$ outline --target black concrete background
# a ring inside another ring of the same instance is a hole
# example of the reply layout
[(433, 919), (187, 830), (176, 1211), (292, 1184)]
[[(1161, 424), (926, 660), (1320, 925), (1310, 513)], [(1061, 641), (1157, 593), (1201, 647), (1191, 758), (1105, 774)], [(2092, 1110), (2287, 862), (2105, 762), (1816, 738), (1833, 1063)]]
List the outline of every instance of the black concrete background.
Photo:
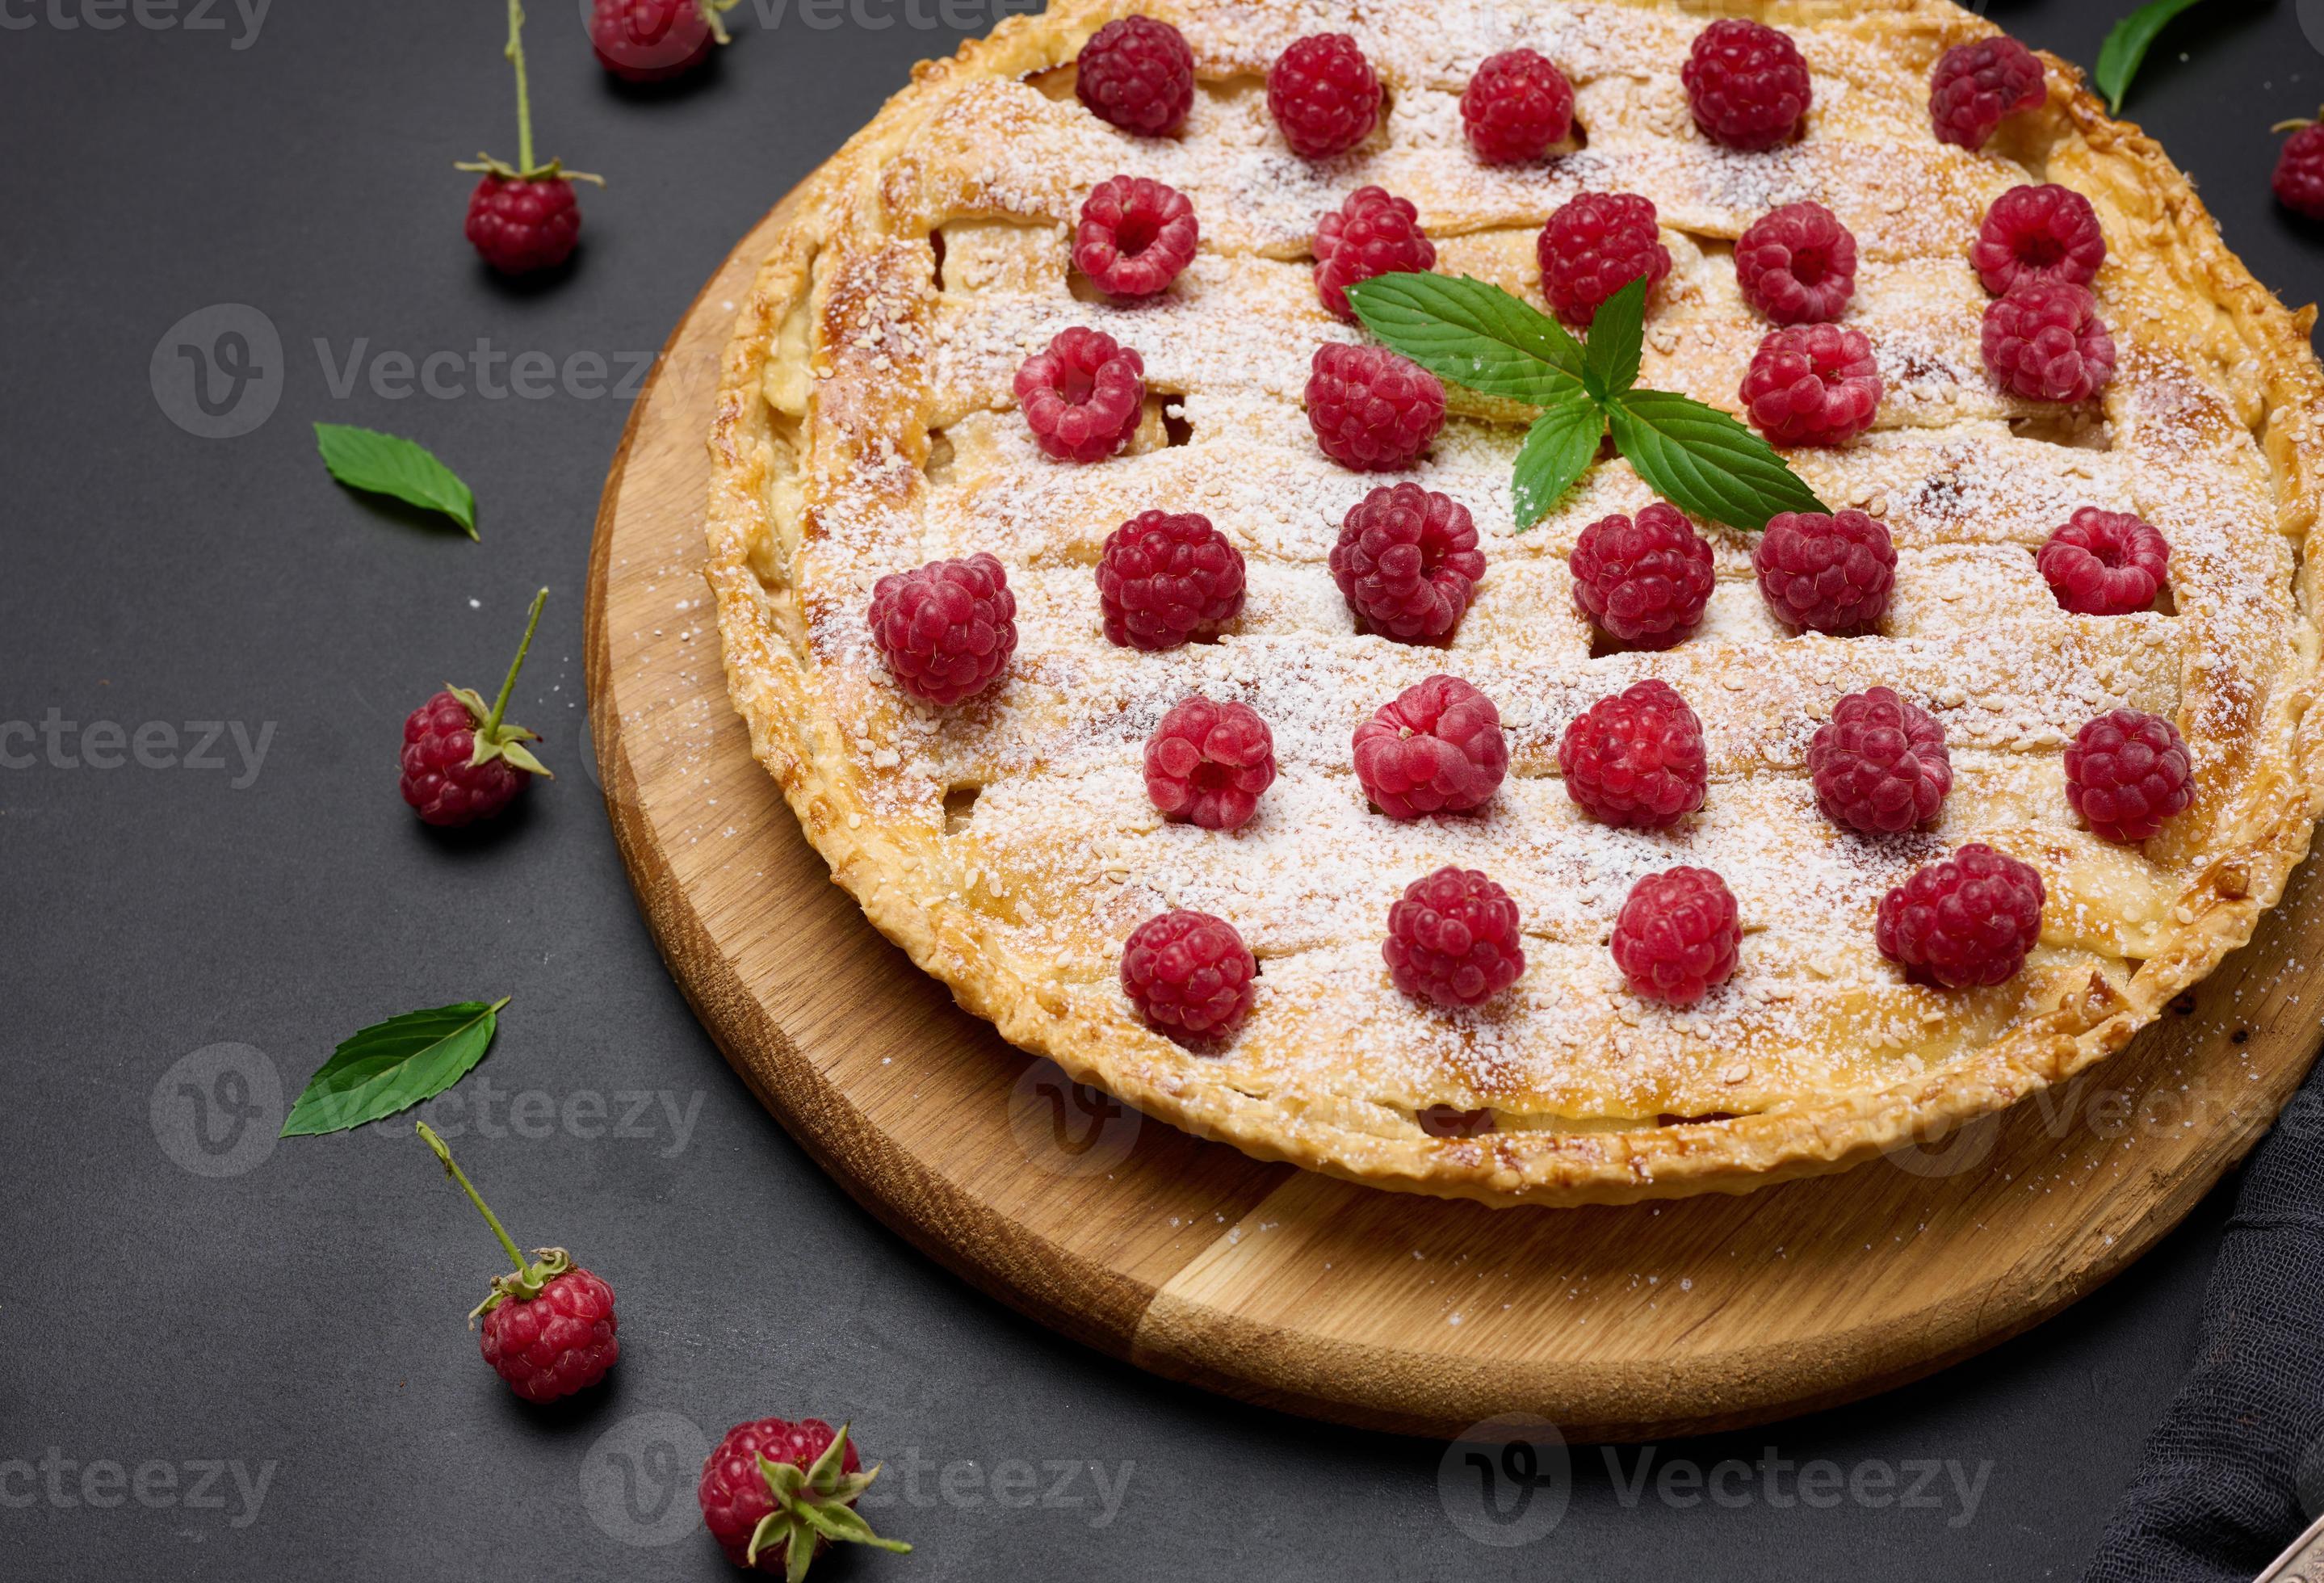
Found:
[[(541, 151), (603, 173), (577, 264), (543, 290), (496, 283), (460, 239), (466, 156), (514, 153), (500, 7), (487, 0), (281, 0), (257, 25), (220, 0), (216, 32), (156, 28), (166, 5), (0, 0), (0, 351), (7, 396), (0, 459), (0, 733), (12, 768), (0, 771), (0, 1545), (18, 1576), (718, 1578), (724, 1567), (690, 1510), (689, 1439), (767, 1412), (846, 1417), (898, 1470), (877, 1521), (919, 1553), (822, 1561), (837, 1578), (2072, 1578), (2185, 1361), (2226, 1190), (2128, 1275), (2034, 1334), (1914, 1388), (1761, 1432), (1656, 1448), (1641, 1493), (1638, 1453), (1576, 1453), (1570, 1509), (1551, 1535), (1517, 1549), (1475, 1543), (1439, 1502), (1439, 1447), (1277, 1418), (1157, 1381), (1054, 1337), (947, 1276), (860, 1212), (757, 1106), (689, 1015), (635, 912), (582, 751), (581, 596), (593, 509), (629, 403), (578, 389), (494, 400), (463, 366), (456, 395), (335, 394), (329, 369), (392, 353), (597, 353), (620, 371), (654, 349), (733, 239), (954, 33), (933, 0), (861, 0), (832, 14), (743, 0), (734, 45), (706, 77), (673, 92), (618, 89), (593, 65), (573, 0), (537, 0), (530, 32)], [(512, 995), (498, 1047), (467, 1084), (456, 1148), (522, 1240), (568, 1243), (619, 1289), (625, 1353), (610, 1390), (545, 1412), (517, 1403), (478, 1360), (461, 1318), (496, 1264), (494, 1245), (401, 1122), (357, 1135), (202, 1153), (183, 1090), (263, 1109), (267, 1072), (292, 1095), (340, 1036), (392, 1012)], [(2159, 45), (2128, 108), (2190, 170), (2255, 273), (2295, 302), (2315, 294), (2317, 245), (2270, 206), (2271, 121), (2315, 110), (2324, 70), (2289, 1), (2208, 0)], [(562, 776), (484, 839), (442, 839), (409, 816), (392, 785), (401, 716), (446, 678), (492, 690), (538, 584), (555, 591), (516, 708)], [(217, 303), (248, 304), (281, 332), (280, 410), (252, 434), (209, 441), (174, 426), (149, 384), (149, 359), (175, 320)], [(478, 490), (483, 543), (340, 491), (316, 462), (312, 419), (377, 424), (430, 444)], [(1730, 1504), (1655, 1494), (1662, 1466), (1761, 1458), (1836, 1463), (1866, 1494), (1825, 1510), (1797, 1503), (1795, 1470), (1726, 1475)], [(2028, 41), (2093, 60), (2112, 6), (2050, 0), (1994, 10)], [(1973, 1508), (1941, 1471), (1931, 1505), (1880, 1499), (1949, 1460), (1979, 1490)], [(215, 769), (155, 764), (191, 753), (209, 721), (232, 723)], [(952, 0), (951, 19), (984, 32), (995, 12)]]

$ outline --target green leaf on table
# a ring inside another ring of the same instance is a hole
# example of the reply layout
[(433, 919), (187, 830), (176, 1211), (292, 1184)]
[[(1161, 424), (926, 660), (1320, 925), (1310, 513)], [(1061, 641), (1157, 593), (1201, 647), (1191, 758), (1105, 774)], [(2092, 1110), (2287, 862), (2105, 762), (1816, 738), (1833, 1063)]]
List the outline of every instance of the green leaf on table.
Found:
[(396, 1113), (446, 1090), (473, 1069), (486, 1052), (495, 1032), (497, 1013), (509, 1003), (506, 996), (493, 1003), (468, 1002), (402, 1014), (361, 1030), (341, 1043), (311, 1079), (290, 1109), (280, 1136), (316, 1135), (346, 1130)]
[(2119, 20), (2101, 45), (2093, 75), (2095, 83), (2107, 97), (2111, 113), (2119, 114), (2124, 96), (2154, 40), (2170, 22), (2194, 5), (2197, 0), (2153, 0)]
[(1501, 288), (1476, 279), (1406, 272), (1378, 275), (1349, 288), (1347, 294), (1363, 325), (1392, 349), (1441, 376), (1481, 393), (1545, 407), (1582, 388), (1583, 348), (1563, 327)]
[(1520, 533), (1532, 526), (1558, 502), (1596, 458), (1606, 430), (1606, 412), (1585, 393), (1575, 393), (1546, 408), (1532, 425), (1516, 460), (1513, 480), (1516, 529)]
[(475, 496), (469, 486), (422, 446), (401, 437), (358, 427), (318, 422), (314, 425), (319, 450), (332, 477), (345, 486), (365, 492), (384, 495), (450, 517), (474, 540), (477, 539)]
[(1648, 282), (1642, 276), (1621, 288), (1598, 308), (1593, 317), (1585, 350), (1584, 381), (1591, 395), (1603, 403), (1632, 387), (1641, 367), (1644, 310)]
[(1763, 528), (1769, 517), (1784, 511), (1821, 511), (1828, 509), (1765, 440), (1728, 413), (1674, 393), (1632, 389), (1609, 403), (1609, 418), (1617, 448), (1651, 487), (1688, 514), (1753, 532)]

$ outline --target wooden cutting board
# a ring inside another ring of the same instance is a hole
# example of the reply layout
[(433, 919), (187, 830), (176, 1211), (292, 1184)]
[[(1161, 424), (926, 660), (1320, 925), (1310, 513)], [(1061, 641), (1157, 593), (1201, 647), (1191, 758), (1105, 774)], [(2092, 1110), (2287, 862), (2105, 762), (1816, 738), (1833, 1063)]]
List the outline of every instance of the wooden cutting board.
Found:
[(2324, 994), (2324, 918), (2305, 868), (2252, 945), (2129, 1048), (2064, 1089), (1858, 1171), (1752, 1193), (1617, 1208), (1502, 1210), (1379, 1191), (1250, 1159), (1137, 1115), (1006, 1044), (873, 930), (806, 842), (726, 699), (715, 613), (700, 572), (708, 427), (719, 355), (781, 208), (730, 255), (678, 328), (613, 459), (596, 525), (587, 597), (587, 671), (594, 763), (640, 903), (673, 975), (732, 1064), (801, 1144), (875, 1215), (951, 1270), (1061, 1332), (1163, 1375), (1277, 1408), (1357, 1424), (1447, 1437), (1500, 1412), (1540, 1413), (1574, 1440), (1657, 1437), (1763, 1421), (1871, 1393), (1943, 1367), (2056, 1313), (2144, 1253), (2252, 1146), (2313, 1060)]

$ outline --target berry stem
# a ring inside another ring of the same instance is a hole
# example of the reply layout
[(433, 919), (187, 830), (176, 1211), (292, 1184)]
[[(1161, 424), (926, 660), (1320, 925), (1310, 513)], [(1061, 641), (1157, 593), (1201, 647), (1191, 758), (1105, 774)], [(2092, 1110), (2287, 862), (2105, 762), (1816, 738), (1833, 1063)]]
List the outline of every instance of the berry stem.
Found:
[(455, 1162), (447, 1147), (438, 1134), (424, 1122), (416, 1123), (419, 1134), (442, 1162), (447, 1173), (462, 1190), (484, 1217), (520, 1275), (527, 1273), (527, 1264), (522, 1254), (497, 1217)]
[(526, 628), (519, 648), (488, 717), (478, 733), (480, 739), (486, 741), (496, 740), (506, 707), (533, 638), (541, 612), (549, 590), (544, 587), (537, 594), (531, 605)]
[(519, 171), (528, 174), (534, 170), (532, 134), (530, 118), (527, 70), (521, 38), (521, 29), (524, 18), (521, 0), (509, 0), (510, 35), (503, 55), (512, 63), (515, 76), (519, 129)]

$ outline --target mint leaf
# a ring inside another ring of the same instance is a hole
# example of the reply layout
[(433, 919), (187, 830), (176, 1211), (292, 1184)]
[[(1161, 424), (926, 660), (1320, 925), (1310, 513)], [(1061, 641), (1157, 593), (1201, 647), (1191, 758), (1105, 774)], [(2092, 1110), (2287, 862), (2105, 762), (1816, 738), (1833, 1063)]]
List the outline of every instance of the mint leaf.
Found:
[(1616, 447), (1655, 491), (1694, 516), (1756, 532), (1773, 515), (1784, 511), (1823, 511), (1828, 509), (1764, 440), (1730, 415), (1674, 393), (1631, 390), (1609, 403), (1609, 415)]
[(1545, 407), (1582, 390), (1583, 348), (1563, 327), (1498, 286), (1471, 278), (1401, 272), (1372, 277), (1348, 289), (1348, 297), (1362, 323), (1391, 348), (1441, 376), (1480, 393)]
[(411, 1012), (361, 1030), (338, 1045), (292, 1106), (279, 1135), (316, 1135), (342, 1131), (395, 1113), (447, 1089), (482, 1060), (494, 1034), (497, 1012), (509, 1003), (504, 996), (495, 1003), (466, 1002), (431, 1010)]
[(334, 479), (352, 488), (391, 496), (420, 508), (442, 513), (458, 523), (473, 541), (478, 538), (475, 515), (475, 503), (472, 490), (422, 446), (401, 437), (357, 427), (317, 422), (314, 426), (320, 453)]
[(1583, 377), (1591, 394), (1602, 403), (1631, 388), (1641, 367), (1643, 319), (1647, 282), (1642, 276), (1621, 288), (1597, 309), (1589, 331)]
[(2118, 21), (2102, 44), (2093, 74), (2096, 84), (2107, 96), (2110, 113), (2118, 114), (2125, 93), (2153, 42), (2170, 22), (2194, 4), (2197, 0), (2153, 0)]
[(1522, 533), (1557, 503), (1596, 458), (1606, 427), (1605, 411), (1585, 393), (1574, 393), (1548, 407), (1532, 425), (1516, 460), (1513, 481), (1516, 530)]

